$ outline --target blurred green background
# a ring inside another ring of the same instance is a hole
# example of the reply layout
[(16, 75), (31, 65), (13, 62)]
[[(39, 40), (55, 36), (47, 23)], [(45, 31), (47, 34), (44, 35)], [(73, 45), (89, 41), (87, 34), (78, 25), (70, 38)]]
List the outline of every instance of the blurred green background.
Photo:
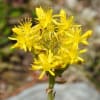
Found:
[[(93, 34), (91, 38), (89, 41), (90, 45), (88, 47), (88, 51), (84, 57), (86, 60), (87, 61), (83, 64), (76, 67), (74, 68), (78, 70), (77, 71), (74, 71), (74, 75), (76, 75), (77, 79), (74, 80), (78, 80), (82, 79), (82, 77), (85, 77), (86, 80), (89, 79), (89, 81), (93, 83), (97, 88), (99, 91), (100, 87), (100, 13), (100, 0), (0, 0), (0, 93), (2, 93), (2, 95), (0, 95), (1, 100), (2, 98), (6, 98), (8, 96), (12, 93), (12, 91), (16, 90), (16, 88), (20, 87), (24, 84), (28, 83), (34, 80), (34, 82), (40, 82), (37, 78), (39, 72), (33, 72), (29, 71), (29, 67), (32, 62), (32, 55), (29, 53), (25, 53), (25, 52), (21, 50), (15, 49), (14, 50), (10, 49), (11, 45), (15, 42), (9, 40), (8, 37), (12, 35), (12, 31), (11, 30), (14, 25), (17, 25), (19, 20), (25, 17), (30, 17), (33, 19), (35, 16), (36, 18), (35, 12), (35, 8), (41, 6), (47, 8), (52, 8), (54, 9), (54, 13), (59, 12), (60, 9), (63, 8), (65, 9), (68, 15), (72, 15), (75, 16), (75, 21), (82, 25), (84, 31), (88, 29), (92, 29), (93, 30)], [(73, 74), (73, 72), (69, 70), (68, 75), (66, 79), (70, 79)], [(79, 69), (82, 74), (81, 79), (77, 73)], [(2, 88), (2, 85), (4, 85), (4, 88)], [(46, 80), (47, 79), (43, 79), (42, 81)], [(73, 78), (72, 81), (73, 83)]]

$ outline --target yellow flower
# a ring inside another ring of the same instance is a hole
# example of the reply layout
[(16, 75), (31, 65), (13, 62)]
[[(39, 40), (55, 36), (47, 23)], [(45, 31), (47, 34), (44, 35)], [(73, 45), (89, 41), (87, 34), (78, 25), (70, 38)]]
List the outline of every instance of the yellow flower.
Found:
[(73, 48), (75, 47), (71, 48), (68, 52), (69, 64), (74, 64), (78, 62), (84, 62), (84, 59), (80, 57), (83, 52), (84, 54), (87, 50), (86, 49), (80, 50), (77, 48)]
[(47, 11), (45, 11), (40, 7), (41, 8), (36, 8), (36, 12), (38, 23), (39, 21), (38, 26), (39, 24), (41, 28), (46, 28), (48, 25), (49, 24), (52, 22), (52, 9), (51, 9)]
[[(65, 41), (62, 40), (62, 42), (63, 44), (68, 46), (69, 45), (74, 45), (76, 49), (77, 48), (78, 48), (80, 44), (88, 45), (88, 43), (87, 39), (91, 36), (92, 32), (93, 31), (89, 30), (83, 34), (82, 35), (82, 31), (81, 27), (74, 27), (72, 28), (67, 32), (66, 33), (64, 36), (66, 37), (64, 37), (65, 39), (64, 38)], [(67, 34), (68, 32), (68, 36)]]
[(68, 48), (61, 48), (59, 51), (58, 56), (56, 56), (58, 61), (59, 61), (60, 67), (56, 66), (59, 68), (64, 68), (68, 65), (71, 64), (75, 64), (79, 62), (84, 62), (84, 60), (81, 56), (81, 54), (85, 53), (87, 50), (85, 49), (79, 50), (79, 48), (76, 48), (76, 47), (72, 45), (73, 46), (71, 46)]
[(12, 30), (14, 33), (15, 34), (11, 37), (9, 37), (9, 39), (14, 40), (16, 40), (17, 41), (15, 45), (11, 47), (14, 48), (18, 48), (22, 49), (26, 51), (28, 50), (31, 51), (33, 47), (34, 49), (34, 47), (38, 48), (38, 46), (36, 42), (38, 42), (39, 41), (41, 37), (37, 34), (36, 35), (37, 29), (36, 31), (34, 26), (33, 28), (32, 25), (31, 19), (25, 19), (25, 21), (24, 22), (20, 22), (20, 24), (12, 29)]
[(80, 28), (74, 28), (76, 29), (72, 29), (72, 35), (71, 39), (72, 37), (71, 41), (72, 39), (75, 45), (76, 43), (76, 45), (80, 43), (82, 43), (86, 45), (88, 44), (87, 39), (91, 36), (92, 32), (91, 30), (88, 31), (83, 34), (82, 33), (82, 29)]
[(80, 38), (80, 42), (84, 44), (84, 45), (88, 45), (87, 39), (92, 35), (92, 30), (89, 30), (87, 31), (83, 34), (82, 34)]
[(29, 19), (22, 22), (17, 26), (12, 29), (14, 33), (13, 32), (13, 36), (8, 39), (15, 40), (16, 40), (16, 44), (12, 47), (17, 47), (26, 51), (29, 51), (36, 55), (34, 58), (34, 62), (32, 66), (32, 70), (38, 70), (42, 71), (42, 72), (39, 78), (42, 79), (45, 73), (49, 73), (53, 76), (55, 76), (56, 70), (61, 69), (66, 69), (66, 66), (70, 64), (74, 64), (79, 62), (78, 61), (84, 62), (83, 61), (85, 60), (80, 55), (86, 52), (86, 49), (80, 49), (80, 44), (83, 45), (87, 45), (88, 43), (87, 39), (91, 36), (92, 32), (93, 31), (89, 30), (83, 34), (82, 30), (81, 25), (75, 24), (74, 19), (73, 21), (73, 16), (66, 17), (66, 12), (62, 9), (59, 14), (56, 14), (52, 15), (53, 10), (51, 9), (50, 9), (46, 11), (44, 10), (40, 7), (41, 8), (36, 8), (36, 12), (37, 18), (35, 19), (36, 23), (33, 27), (32, 25), (32, 21)]
[(39, 58), (37, 61), (36, 58), (32, 67), (32, 70), (42, 70), (42, 72), (39, 78), (39, 79), (43, 78), (44, 74), (47, 72), (48, 72), (53, 76), (56, 74), (53, 72), (56, 66), (60, 64), (59, 63), (58, 60), (57, 62), (52, 52), (49, 50), (48, 54), (39, 54)]
[(60, 12), (59, 17), (60, 15), (60, 22), (58, 24), (58, 28), (60, 33), (63, 33), (61, 32), (68, 30), (72, 25), (73, 27), (73, 16), (71, 16), (68, 18), (66, 18), (66, 12), (62, 9)]
[(64, 48), (61, 48), (56, 56), (57, 61), (58, 59), (59, 65), (60, 66), (56, 66), (56, 69), (61, 69), (66, 67), (69, 63), (68, 53), (66, 53), (66, 50), (62, 49)]

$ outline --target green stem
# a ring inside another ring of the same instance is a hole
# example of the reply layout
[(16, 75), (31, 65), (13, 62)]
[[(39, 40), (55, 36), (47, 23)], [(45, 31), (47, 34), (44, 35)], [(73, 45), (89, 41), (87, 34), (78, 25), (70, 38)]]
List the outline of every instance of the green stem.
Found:
[(48, 93), (48, 100), (54, 100), (55, 94), (54, 96), (54, 91), (53, 91), (55, 83), (55, 76), (53, 76), (49, 74), (48, 77), (49, 85), (47, 93)]

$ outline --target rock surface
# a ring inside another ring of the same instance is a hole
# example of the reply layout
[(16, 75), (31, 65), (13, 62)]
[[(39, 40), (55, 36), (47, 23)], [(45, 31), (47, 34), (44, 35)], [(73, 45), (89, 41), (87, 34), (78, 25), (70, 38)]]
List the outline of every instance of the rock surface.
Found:
[[(97, 92), (95, 88), (92, 86), (86, 83), (73, 83), (71, 84), (56, 85), (55, 87), (56, 95), (55, 100), (100, 100), (99, 92)], [(47, 96), (45, 92), (45, 88), (47, 88), (47, 84), (39, 84), (33, 87), (31, 87), (27, 89), (21, 93), (16, 96), (6, 99), (8, 100), (36, 100), (34, 99), (39, 100), (47, 100)]]

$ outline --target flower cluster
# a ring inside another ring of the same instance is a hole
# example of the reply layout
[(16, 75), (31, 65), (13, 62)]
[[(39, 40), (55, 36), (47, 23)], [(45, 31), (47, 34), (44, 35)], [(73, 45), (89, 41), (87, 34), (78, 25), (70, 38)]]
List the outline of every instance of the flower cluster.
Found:
[(32, 66), (32, 70), (38, 70), (42, 71), (42, 72), (39, 78), (41, 79), (44, 75), (46, 73), (50, 73), (53, 77), (55, 74), (55, 70), (59, 69), (63, 69), (67, 67), (66, 66), (70, 64), (74, 64), (80, 61), (83, 62), (84, 60), (81, 56), (85, 51), (86, 53), (86, 49), (80, 49), (80, 45), (88, 45), (87, 39), (91, 36), (92, 32), (93, 31), (89, 30), (83, 34), (82, 31), (81, 25), (75, 24), (73, 16), (66, 16), (66, 12), (62, 9), (59, 14), (53, 14), (53, 10), (51, 9), (47, 10), (43, 10), (40, 6), (40, 8), (36, 8), (36, 13), (37, 17), (35, 20), (36, 24), (32, 26), (32, 20), (28, 18), (21, 22), (20, 23), (20, 24), (12, 29), (13, 31), (14, 32), (12, 37), (10, 37), (11, 40), (15, 40), (17, 41), (15, 45), (13, 46), (14, 48), (17, 47), (26, 51), (29, 51), (35, 54), (34, 61)]

